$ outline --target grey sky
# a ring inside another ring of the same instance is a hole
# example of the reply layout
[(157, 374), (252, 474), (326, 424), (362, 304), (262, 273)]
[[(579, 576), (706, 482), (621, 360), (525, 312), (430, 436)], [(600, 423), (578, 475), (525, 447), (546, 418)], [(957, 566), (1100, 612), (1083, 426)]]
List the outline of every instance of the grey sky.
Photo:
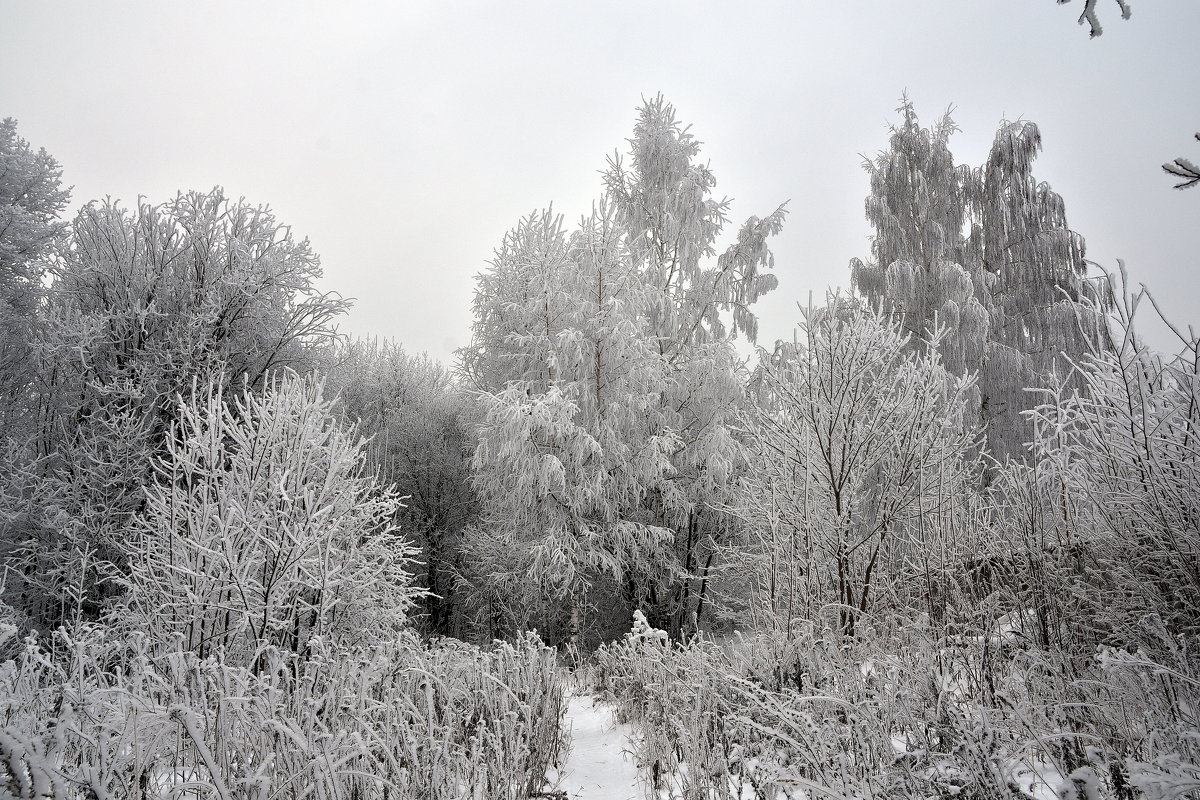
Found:
[(701, 140), (737, 223), (790, 198), (791, 217), (774, 245), (781, 288), (760, 303), (762, 341), (789, 336), (797, 302), (849, 281), (848, 260), (870, 252), (862, 207), (868, 183), (859, 156), (883, 149), (899, 96), (906, 87), (926, 122), (953, 103), (961, 130), (953, 145), (959, 161), (980, 162), (1001, 117), (1032, 119), (1041, 126), (1045, 147), (1037, 172), (1065, 197), (1071, 225), (1087, 237), (1089, 257), (1109, 265), (1124, 257), (1135, 281), (1148, 283), (1177, 322), (1196, 322), (1199, 189), (1176, 193), (1158, 165), (1181, 155), (1200, 159), (1200, 59), (1194, 37), (1200, 26), (1200, 1), (1133, 0), (1133, 19), (1122, 22), (1112, 0), (1099, 3), (1106, 34), (1095, 41), (1076, 22), (1083, 0), (1062, 7), (1051, 0), (827, 0), (823, 2), (398, 3), (40, 3), (0, 0), (0, 115), (17, 117), (21, 135), (59, 158), (77, 205), (109, 194), (132, 204), (140, 194), (157, 203), (182, 190), (223, 185), (229, 194), (269, 205), (322, 255), (326, 287), (358, 299), (344, 330), (387, 337), (446, 361), (468, 339), (473, 278), (520, 215), (552, 203), (572, 221), (591, 207), (606, 156), (630, 135), (639, 98), (662, 91)]

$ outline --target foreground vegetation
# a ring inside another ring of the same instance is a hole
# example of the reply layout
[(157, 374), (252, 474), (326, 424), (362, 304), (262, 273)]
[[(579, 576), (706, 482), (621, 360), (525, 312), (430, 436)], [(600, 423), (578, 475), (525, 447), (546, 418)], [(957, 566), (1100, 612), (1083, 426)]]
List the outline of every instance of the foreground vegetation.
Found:
[(671, 106), (659, 97), (642, 105), (627, 154), (609, 159), (602, 200), (572, 231), (550, 212), (534, 213), (510, 231), (478, 283), (472, 339), (453, 371), (391, 343), (348, 341), (333, 327), (346, 301), (316, 289), (318, 258), (267, 210), (210, 191), (132, 210), (93, 202), (68, 226), (57, 164), (21, 141), (11, 120), (0, 129), (0, 238), (0, 553), (5, 567), (0, 615), (0, 787), (12, 797), (535, 797), (563, 751), (564, 663), (640, 725), (638, 756), (652, 788), (674, 797), (950, 797), (1181, 798), (1200, 792), (1200, 471), (1200, 342), (1188, 329), (1173, 356), (1145, 348), (1135, 330), (1149, 294), (1128, 292), (1126, 275), (1091, 270), (1059, 196), (1032, 175), (1042, 136), (1032, 123), (1003, 123), (983, 166), (955, 165), (948, 117), (926, 129), (906, 100), (888, 146), (871, 164), (872, 255), (851, 265), (854, 290), (803, 312), (796, 335), (744, 363), (732, 341), (758, 338), (753, 303), (776, 286), (769, 240), (784, 227), (786, 208), (748, 219), (720, 249), (731, 204), (711, 197), (716, 179)]

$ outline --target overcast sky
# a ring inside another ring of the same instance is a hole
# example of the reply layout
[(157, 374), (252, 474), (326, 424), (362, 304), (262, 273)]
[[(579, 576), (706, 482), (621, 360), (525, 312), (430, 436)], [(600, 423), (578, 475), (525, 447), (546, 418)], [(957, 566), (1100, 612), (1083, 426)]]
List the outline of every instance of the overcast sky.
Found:
[(1093, 41), (1076, 21), (1084, 0), (1061, 6), (1050, 0), (827, 0), (823, 2), (518, 2), (280, 3), (44, 2), (0, 0), (0, 115), (18, 118), (20, 135), (60, 160), (76, 206), (96, 198), (167, 200), (179, 190), (224, 186), (229, 194), (270, 206), (322, 256), (326, 287), (358, 299), (344, 331), (390, 337), (446, 361), (468, 340), (474, 278), (518, 217), (551, 203), (573, 221), (598, 197), (604, 159), (630, 135), (640, 98), (662, 92), (692, 126), (718, 179), (717, 194), (732, 197), (734, 223), (790, 199), (791, 216), (774, 245), (780, 289), (759, 303), (762, 342), (790, 336), (797, 302), (849, 283), (848, 260), (869, 254), (861, 157), (884, 148), (900, 94), (905, 88), (928, 123), (952, 103), (961, 131), (951, 144), (959, 161), (980, 163), (1001, 118), (1035, 120), (1046, 146), (1035, 172), (1064, 196), (1070, 223), (1087, 238), (1089, 258), (1111, 266), (1125, 258), (1134, 281), (1147, 283), (1179, 323), (1198, 323), (1200, 188), (1175, 192), (1159, 165), (1182, 154), (1200, 161), (1200, 50), (1200, 1), (1132, 0), (1133, 18), (1122, 22), (1114, 0), (1099, 0), (1105, 35)]

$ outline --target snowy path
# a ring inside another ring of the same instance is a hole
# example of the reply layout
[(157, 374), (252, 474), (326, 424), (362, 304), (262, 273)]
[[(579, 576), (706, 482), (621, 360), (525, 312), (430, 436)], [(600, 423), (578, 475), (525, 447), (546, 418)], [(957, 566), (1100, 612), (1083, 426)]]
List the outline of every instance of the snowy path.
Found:
[(592, 696), (569, 696), (565, 724), (571, 732), (571, 748), (561, 774), (562, 778), (557, 788), (573, 800), (642, 800), (645, 796), (644, 786), (639, 785), (638, 773), (631, 754), (627, 752), (630, 748), (627, 738), (632, 731), (631, 726), (616, 722), (611, 706), (596, 701)]

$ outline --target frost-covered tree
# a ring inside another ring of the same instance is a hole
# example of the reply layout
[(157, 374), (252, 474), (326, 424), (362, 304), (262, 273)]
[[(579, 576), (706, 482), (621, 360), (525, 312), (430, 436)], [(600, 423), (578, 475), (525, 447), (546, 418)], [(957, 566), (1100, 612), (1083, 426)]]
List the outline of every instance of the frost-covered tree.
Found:
[(604, 206), (569, 237), (551, 212), (532, 215), (506, 236), (489, 272), (480, 277), (472, 345), (461, 353), (464, 371), (484, 390), (474, 461), (475, 485), (485, 509), (481, 527), (467, 540), (468, 556), (491, 572), (480, 581), (489, 606), (525, 596), (521, 587), (535, 587), (534, 604), (542, 597), (570, 599), (572, 637), (579, 637), (585, 588), (600, 571), (620, 578), (630, 570), (664, 569), (661, 549), (670, 532), (646, 522), (641, 503), (671, 474), (670, 455), (677, 443), (671, 431), (655, 427), (654, 405), (663, 384), (661, 357), (642, 329), (651, 299), (628, 253), (625, 238)]
[(410, 586), (410, 549), (393, 526), (399, 501), (366, 471), (365, 444), (352, 427), (344, 430), (318, 379), (284, 375), (260, 396), (245, 390), (228, 401), (219, 383), (198, 384), (181, 406), (163, 457), (155, 460), (155, 483), (147, 493), (147, 505), (122, 545), (131, 564), (125, 601), (134, 618), (125, 621), (163, 643), (181, 635), (183, 646), (203, 657), (223, 649), (229, 664), (241, 658), (245, 664), (264, 647), (305, 654), (314, 636), (339, 648), (396, 634), (417, 594)]
[[(725, 225), (728, 202), (712, 199), (713, 174), (698, 162), (699, 143), (676, 119), (673, 107), (657, 97), (641, 106), (628, 157), (610, 158), (604, 200), (569, 236), (551, 211), (530, 216), (506, 237), (491, 269), (479, 278), (472, 344), (461, 352), (464, 373), (487, 393), (475, 465), (487, 524), (533, 538), (527, 559), (509, 560), (499, 572), (523, 578), (530, 562), (534, 576), (551, 578), (560, 593), (576, 595), (591, 574), (606, 571), (619, 578), (629, 603), (645, 606), (675, 632), (692, 629), (703, 606), (703, 572), (731, 522), (719, 511), (739, 456), (729, 431), (730, 414), (744, 396), (739, 361), (728, 340), (735, 335), (756, 336), (753, 301), (775, 285), (767, 239), (782, 226), (782, 208), (764, 219), (750, 218), (729, 247), (718, 253), (716, 242)], [(493, 546), (492, 531), (474, 538), (479, 553), (503, 560), (515, 550)]]
[[(728, 334), (742, 334), (752, 343), (757, 337), (757, 319), (750, 307), (759, 297), (777, 287), (777, 279), (769, 270), (775, 265), (766, 241), (781, 230), (786, 212), (782, 206), (765, 218), (751, 217), (741, 226), (735, 242), (718, 254), (717, 241), (728, 221), (729, 199), (717, 200), (710, 195), (717, 182), (708, 165), (699, 163), (700, 143), (676, 118), (674, 108), (660, 96), (642, 105), (627, 157), (611, 156), (604, 177), (608, 198), (628, 239), (638, 270), (657, 296), (651, 322), (661, 350), (682, 357), (697, 344), (724, 341)], [(731, 326), (721, 314), (731, 317)]]
[(36, 309), (43, 292), (42, 278), (50, 249), (64, 235), (66, 224), (58, 219), (69, 199), (69, 190), (61, 188), (61, 166), (43, 149), (34, 151), (28, 142), (18, 136), (15, 119), (0, 120), (0, 428), (10, 434), (16, 431), (19, 419), (30, 413), (30, 346)]
[(852, 261), (852, 279), (871, 304), (898, 318), (918, 349), (936, 327), (946, 328), (939, 348), (946, 367), (957, 374), (977, 373), (979, 414), (987, 429), (989, 449), (995, 458), (1021, 457), (1030, 431), (1019, 414), (1034, 403), (1026, 388), (1044, 384), (1051, 372), (1067, 370), (1066, 360), (1087, 353), (1099, 335), (1094, 304), (1083, 302), (1099, 296), (1087, 279), (1082, 238), (1068, 227), (1062, 198), (1032, 175), (1032, 165), (1042, 145), (1038, 127), (1030, 122), (1002, 123), (984, 165), (976, 169), (954, 164), (947, 142), (956, 128), (947, 115), (931, 129), (923, 129), (907, 97), (900, 108), (902, 123), (893, 130), (889, 149), (867, 164), (872, 189), (866, 203), (867, 217), (875, 229), (870, 262)]
[(677, 431), (681, 441), (671, 458), (675, 473), (666, 491), (653, 498), (655, 522), (673, 530), (682, 577), (665, 597), (660, 586), (646, 586), (647, 604), (657, 624), (677, 633), (694, 630), (705, 603), (705, 591), (717, 551), (735, 527), (724, 511), (740, 457), (730, 434), (734, 412), (744, 401), (744, 372), (728, 342), (739, 335), (752, 344), (757, 339), (757, 320), (752, 307), (757, 299), (777, 286), (768, 239), (780, 231), (787, 213), (782, 205), (764, 218), (751, 216), (738, 230), (735, 240), (721, 251), (717, 243), (728, 221), (729, 200), (712, 197), (716, 177), (700, 159), (700, 142), (677, 120), (674, 108), (659, 97), (642, 105), (627, 157), (611, 156), (604, 178), (608, 194), (629, 237), (637, 267), (654, 298), (647, 333), (656, 341), (667, 379), (657, 405), (666, 429)]
[(835, 617), (834, 629), (854, 637), (862, 619), (881, 611), (928, 612), (935, 621), (944, 609), (936, 606), (954, 572), (972, 549), (971, 502), (980, 469), (969, 403), (971, 380), (957, 378), (941, 365), (936, 348), (916, 351), (901, 323), (835, 295), (826, 307), (805, 313), (798, 344), (782, 357), (767, 359), (761, 367), (760, 402), (747, 415), (745, 436), (751, 468), (740, 480), (736, 504), (750, 540), (743, 559), (751, 565), (752, 607), (762, 625), (785, 637), (794, 635), (801, 625)]
[(327, 393), (337, 392), (339, 410), (368, 441), (365, 452), (366, 461), (381, 483), (403, 497), (403, 506), (397, 508), (396, 523), (418, 550), (421, 565), (413, 581), (425, 589), (423, 624), (435, 635), (462, 634), (462, 603), (455, 586), (462, 567), (457, 545), (463, 528), (476, 517), (477, 504), (469, 475), (475, 416), (474, 400), (457, 386), (449, 369), (424, 355), (410, 355), (396, 342), (353, 340), (333, 349), (325, 366)]
[(969, 168), (955, 164), (948, 144), (957, 128), (947, 112), (932, 128), (922, 128), (912, 103), (905, 97), (899, 110), (903, 121), (893, 129), (888, 150), (865, 164), (871, 180), (871, 192), (866, 201), (866, 214), (875, 231), (870, 262), (851, 261), (853, 283), (871, 303), (896, 318), (914, 346), (921, 348), (934, 327), (946, 328), (939, 351), (947, 366), (958, 374), (979, 370), (984, 360), (989, 332), (987, 277), (967, 255), (968, 196), (971, 179)]
[(320, 292), (315, 285), (321, 274), (318, 257), (266, 208), (230, 200), (219, 187), (208, 193), (190, 192), (156, 207), (143, 202), (132, 212), (110, 201), (89, 204), (79, 212), (50, 290), (50, 332), (44, 345), (48, 356), (59, 359), (56, 389), (70, 388), (91, 395), (121, 393), (135, 397), (152, 413), (199, 375), (214, 373), (258, 385), (273, 368), (305, 364), (303, 345), (330, 340), (334, 336), (333, 322), (348, 306), (334, 294)]
[[(306, 241), (297, 241), (268, 209), (228, 200), (218, 189), (208, 193), (188, 193), (158, 207), (143, 203), (133, 212), (110, 202), (89, 204), (80, 211), (52, 269), (43, 325), (35, 346), (37, 357), (37, 461), (32, 468), (40, 478), (32, 507), (10, 526), (8, 537), (26, 552), (19, 570), (42, 597), (63, 597), (67, 586), (97, 587), (95, 576), (81, 576), (105, 561), (120, 561), (119, 543), (131, 518), (141, 507), (152, 460), (161, 455), (178, 408), (174, 396), (188, 391), (194, 379), (261, 386), (273, 369), (307, 364), (306, 347), (335, 337), (334, 320), (347, 306), (339, 297), (316, 290), (320, 264)], [(64, 514), (68, 525), (54, 521)]]
[(1020, 454), (1032, 431), (1019, 413), (1031, 407), (1036, 399), (1027, 389), (1045, 384), (1052, 373), (1069, 373), (1070, 361), (1092, 351), (1100, 339), (1100, 292), (1088, 279), (1083, 238), (1068, 227), (1063, 199), (1046, 184), (1033, 177), (1032, 166), (1043, 145), (1038, 127), (1030, 122), (1004, 122), (998, 131), (984, 166), (973, 171), (968, 195), (972, 207), (971, 252), (990, 276), (988, 305), (991, 320), (987, 355), (979, 376), (983, 400), (983, 415), (989, 426), (989, 441), (996, 456)]
[[(36, 455), (31, 439), (39, 422), (37, 367), (33, 345), (39, 331), (39, 318), (44, 295), (43, 276), (68, 227), (58, 219), (69, 198), (69, 191), (61, 187), (61, 166), (43, 149), (35, 150), (17, 134), (16, 121), (6, 118), (0, 122), (0, 562), (6, 562), (30, 529), (69, 528), (73, 522), (56, 513), (42, 513), (39, 503), (42, 493), (34, 476)], [(9, 597), (25, 588), (20, 575), (1, 583)], [(28, 611), (26, 602), (16, 604), (21, 611)]]

